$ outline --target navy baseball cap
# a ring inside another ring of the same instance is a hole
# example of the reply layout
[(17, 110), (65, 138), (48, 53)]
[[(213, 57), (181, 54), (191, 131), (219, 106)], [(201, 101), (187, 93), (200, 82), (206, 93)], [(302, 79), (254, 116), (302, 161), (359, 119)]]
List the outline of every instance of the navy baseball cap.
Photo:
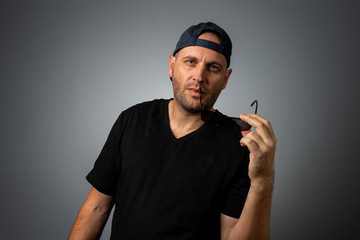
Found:
[[(210, 22), (200, 23), (196, 25), (189, 27), (181, 36), (179, 40), (173, 53), (174, 57), (178, 51), (185, 47), (192, 46), (199, 46), (211, 49), (219, 53), (224, 55), (227, 61), (227, 67), (231, 66), (230, 65), (230, 60), (232, 49), (232, 43), (227, 33), (220, 27), (214, 23)], [(210, 41), (202, 39), (197, 39), (201, 34), (207, 32), (211, 32), (216, 34), (220, 39), (220, 44)]]

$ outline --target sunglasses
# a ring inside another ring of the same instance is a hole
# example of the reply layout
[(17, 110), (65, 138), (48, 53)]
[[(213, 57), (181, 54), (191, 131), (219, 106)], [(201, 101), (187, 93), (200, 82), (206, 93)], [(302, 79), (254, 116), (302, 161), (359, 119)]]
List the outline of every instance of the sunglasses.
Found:
[[(215, 112), (208, 110), (203, 109), (201, 98), (201, 93), (200, 95), (200, 101), (201, 115), (201, 119), (205, 122), (212, 125), (223, 125), (228, 126), (235, 130), (241, 131), (245, 131), (250, 130), (252, 126), (248, 124), (249, 123), (243, 121), (239, 118), (235, 117), (229, 117), (223, 114), (216, 110)], [(257, 114), (258, 105), (258, 101), (256, 100), (251, 104), (251, 108), (255, 103), (255, 114)]]

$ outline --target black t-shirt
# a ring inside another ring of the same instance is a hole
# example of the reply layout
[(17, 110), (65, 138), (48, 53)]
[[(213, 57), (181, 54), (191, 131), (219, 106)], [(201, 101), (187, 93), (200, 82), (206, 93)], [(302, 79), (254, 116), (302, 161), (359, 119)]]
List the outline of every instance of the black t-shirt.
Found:
[(105, 194), (115, 196), (115, 209), (113, 218), (111, 239), (152, 239), (157, 240), (184, 239), (220, 239), (220, 212), (236, 218), (240, 216), (250, 184), (248, 176), (248, 149), (240, 146), (241, 132), (236, 132), (225, 126), (213, 126), (205, 124), (195, 131), (179, 139), (175, 138), (169, 126), (168, 109), (169, 100), (160, 99), (136, 105), (121, 113), (114, 125), (102, 150), (91, 171), (86, 179), (99, 191)]

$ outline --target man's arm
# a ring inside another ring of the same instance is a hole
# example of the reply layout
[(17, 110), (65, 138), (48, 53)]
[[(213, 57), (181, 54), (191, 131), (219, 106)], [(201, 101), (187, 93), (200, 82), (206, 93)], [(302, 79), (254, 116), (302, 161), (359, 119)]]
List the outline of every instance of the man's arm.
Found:
[(221, 240), (248, 240), (252, 239), (261, 240), (265, 240), (269, 239), (270, 231), (270, 219), (271, 201), (274, 178), (274, 159), (276, 144), (277, 141), (269, 121), (257, 115), (253, 114), (246, 115), (240, 114), (241, 119), (247, 122), (257, 130), (257, 133), (252, 131), (242, 135), (244, 136), (240, 141), (241, 146), (247, 146), (250, 152), (249, 173), (249, 177), (251, 181), (251, 185), (248, 194), (243, 210), (239, 219), (234, 218), (221, 214)]
[(103, 194), (92, 187), (89, 194), (81, 207), (74, 224), (69, 237), (69, 240), (86, 239), (99, 239), (106, 223), (114, 203), (114, 197)]

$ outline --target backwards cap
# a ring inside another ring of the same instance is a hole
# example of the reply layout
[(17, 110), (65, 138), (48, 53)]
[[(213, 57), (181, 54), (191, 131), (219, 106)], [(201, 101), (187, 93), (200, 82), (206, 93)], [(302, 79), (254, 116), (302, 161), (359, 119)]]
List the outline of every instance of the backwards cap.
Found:
[[(230, 60), (232, 49), (232, 44), (230, 39), (227, 33), (220, 27), (214, 23), (211, 22), (201, 23), (189, 27), (181, 36), (177, 44), (173, 54), (174, 55), (184, 47), (193, 46), (199, 46), (203, 47), (208, 48), (217, 52), (224, 55), (227, 61), (227, 67), (231, 66), (230, 65)], [(220, 39), (220, 44), (210, 41), (198, 38), (201, 34), (206, 32), (211, 32), (216, 34)]]

